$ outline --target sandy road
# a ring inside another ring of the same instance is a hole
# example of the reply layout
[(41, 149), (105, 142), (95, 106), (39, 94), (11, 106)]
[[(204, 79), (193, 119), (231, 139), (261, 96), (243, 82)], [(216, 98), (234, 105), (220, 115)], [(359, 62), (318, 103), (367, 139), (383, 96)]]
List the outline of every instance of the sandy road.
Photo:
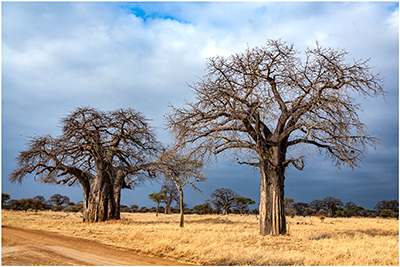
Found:
[(61, 266), (72, 265), (85, 266), (89, 265), (104, 266), (121, 266), (126, 265), (130, 266), (161, 265), (182, 265), (181, 263), (157, 257), (153, 257), (136, 253), (131, 251), (101, 244), (94, 241), (71, 237), (49, 232), (37, 230), (32, 230), (9, 227), (2, 227), (2, 265), (56, 265)]

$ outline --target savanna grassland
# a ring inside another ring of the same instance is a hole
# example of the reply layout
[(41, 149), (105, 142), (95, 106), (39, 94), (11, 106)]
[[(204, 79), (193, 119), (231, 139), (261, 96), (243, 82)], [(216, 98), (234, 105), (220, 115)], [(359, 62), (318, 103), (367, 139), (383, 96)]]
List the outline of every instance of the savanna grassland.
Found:
[(87, 239), (118, 247), (128, 248), (141, 253), (161, 256), (183, 262), (199, 265), (394, 265), (399, 266), (399, 221), (395, 219), (369, 218), (328, 218), (323, 221), (315, 217), (300, 217), (288, 218), (289, 234), (282, 236), (259, 236), (258, 231), (258, 221), (255, 215), (248, 216), (230, 215), (185, 215), (185, 228), (179, 228), (179, 215), (167, 215), (161, 214), (157, 217), (152, 213), (122, 213), (122, 219), (118, 221), (110, 221), (98, 223), (84, 223), (81, 218), (71, 213), (67, 216), (62, 212), (27, 212), (2, 210), (2, 225), (30, 229), (44, 230)]

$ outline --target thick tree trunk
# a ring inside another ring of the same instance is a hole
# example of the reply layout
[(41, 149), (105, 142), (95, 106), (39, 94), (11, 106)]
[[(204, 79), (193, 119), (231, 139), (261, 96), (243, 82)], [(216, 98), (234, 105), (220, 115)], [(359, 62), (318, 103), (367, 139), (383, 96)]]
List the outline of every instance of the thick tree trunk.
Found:
[(120, 206), (121, 192), (122, 186), (120, 185), (114, 185), (114, 203), (115, 207), (114, 212), (110, 214), (110, 218), (113, 218), (119, 220), (120, 218)]
[(181, 188), (179, 189), (180, 201), (180, 227), (184, 227), (184, 210), (183, 193), (183, 189)]
[(228, 208), (225, 206), (224, 206), (222, 211), (222, 215), (227, 215), (228, 211), (227, 212)]
[(286, 233), (286, 222), (284, 206), (284, 169), (279, 169), (273, 168), (265, 159), (261, 166), (261, 183), (260, 187), (261, 195), (260, 200), (259, 218), (260, 235), (278, 235)]
[(167, 214), (171, 214), (171, 206), (170, 202), (167, 202), (166, 205), (164, 213)]
[(84, 198), (84, 202), (83, 221), (89, 222), (93, 222), (104, 221), (110, 219), (118, 219), (119, 209), (117, 210), (116, 200), (118, 200), (114, 196), (114, 188), (109, 177), (106, 176), (101, 178), (90, 180), (85, 186), (83, 185)]
[(165, 208), (165, 212), (163, 213), (167, 214), (171, 214), (172, 211), (171, 206), (172, 200), (171, 196), (167, 198), (165, 204), (166, 204)]

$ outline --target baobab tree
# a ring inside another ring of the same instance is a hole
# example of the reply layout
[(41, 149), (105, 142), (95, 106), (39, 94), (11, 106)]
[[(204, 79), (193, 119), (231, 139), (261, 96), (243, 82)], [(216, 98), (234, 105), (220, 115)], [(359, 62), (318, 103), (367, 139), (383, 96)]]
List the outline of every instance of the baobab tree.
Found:
[(323, 207), (326, 208), (327, 212), (327, 216), (332, 217), (333, 217), (333, 210), (338, 206), (343, 206), (343, 202), (339, 199), (337, 199), (331, 196), (328, 196), (322, 200)]
[(260, 214), (259, 218), (260, 234), (278, 235), (286, 233), (286, 222), (284, 210), (284, 192), (285, 170), (289, 165), (302, 170), (311, 151), (317, 151), (333, 161), (334, 165), (339, 168), (345, 165), (354, 168), (365, 155), (369, 146), (375, 146), (379, 141), (368, 132), (368, 126), (361, 121), (358, 115), (361, 106), (355, 102), (354, 96), (359, 94), (365, 97), (375, 97), (384, 93), (379, 75), (373, 74), (367, 60), (348, 60), (349, 53), (342, 49), (323, 48), (317, 43), (315, 48), (306, 50), (302, 55), (292, 46), (278, 40), (270, 40), (265, 47), (248, 48), (245, 52), (226, 57), (219, 56), (208, 59), (206, 66), (206, 74), (197, 82), (189, 86), (196, 96), (196, 100), (188, 103), (182, 108), (171, 106), (172, 110), (168, 115), (168, 125), (181, 146), (194, 146), (198, 154), (206, 158), (230, 150), (240, 164), (247, 164), (260, 169)]
[(315, 199), (317, 200), (314, 200), (309, 203), (309, 207), (315, 210), (316, 213), (318, 214), (320, 210), (324, 208), (324, 202), (321, 200)]
[(209, 201), (219, 210), (222, 209), (222, 215), (224, 215), (228, 214), (229, 209), (234, 206), (235, 202), (235, 199), (240, 196), (239, 195), (230, 189), (224, 188), (219, 188), (221, 189), (216, 189), (213, 193), (212, 191), (211, 198), (213, 198)]
[(42, 182), (47, 183), (66, 184), (70, 186), (78, 183), (82, 186), (84, 203), (83, 220), (93, 222), (120, 218), (120, 200), (122, 188), (131, 188), (154, 174), (152, 170), (154, 165), (153, 156), (157, 153), (160, 146), (146, 118), (140, 113), (132, 109), (118, 109), (114, 111), (104, 112), (88, 107), (80, 107), (61, 120), (61, 126), (62, 134), (57, 137), (46, 136), (36, 137), (28, 141), (29, 149), (20, 153), (17, 159), (18, 167), (10, 176), (11, 182), (22, 182), (24, 178), (31, 174)]
[[(55, 205), (60, 206), (64, 204), (68, 204), (70, 201), (69, 197), (59, 194), (55, 194), (51, 196), (47, 202), (50, 204), (54, 204)], [(36, 197), (33, 199), (37, 199), (41, 200), (40, 198), (36, 198)], [(42, 200), (43, 202), (45, 201), (43, 200)]]
[(169, 180), (165, 180), (162, 185), (159, 193), (165, 195), (165, 199), (163, 200), (165, 204), (165, 214), (171, 214), (172, 210), (171, 205), (174, 201), (175, 202), (179, 203), (178, 190), (174, 183), (173, 182)]
[(176, 187), (179, 193), (180, 219), (180, 227), (184, 227), (184, 211), (183, 188), (188, 185), (191, 185), (195, 190), (200, 191), (200, 189), (194, 183), (201, 182), (205, 182), (206, 178), (205, 174), (201, 172), (203, 166), (203, 162), (197, 159), (191, 158), (189, 156), (177, 151), (173, 149), (169, 149), (171, 150), (166, 150), (160, 155), (158, 165), (159, 171), (164, 177), (168, 181), (172, 182)]

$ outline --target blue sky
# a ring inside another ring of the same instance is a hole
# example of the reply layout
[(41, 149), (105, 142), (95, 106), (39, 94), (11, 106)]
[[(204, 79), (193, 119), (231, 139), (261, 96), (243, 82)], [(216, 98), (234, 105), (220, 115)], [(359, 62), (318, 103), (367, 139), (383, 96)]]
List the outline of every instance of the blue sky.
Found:
[[(60, 135), (59, 119), (78, 107), (88, 105), (104, 110), (131, 107), (145, 114), (157, 129), (159, 139), (166, 144), (171, 139), (164, 127), (163, 115), (169, 111), (169, 103), (179, 106), (195, 98), (185, 83), (192, 83), (203, 75), (206, 58), (216, 56), (226, 56), (243, 51), (248, 47), (264, 45), (268, 39), (282, 38), (300, 51), (314, 46), (317, 39), (322, 46), (347, 49), (355, 59), (371, 58), (370, 65), (385, 78), (384, 88), (388, 93), (387, 97), (366, 100), (360, 99), (363, 111), (360, 116), (371, 128), (371, 132), (381, 139), (382, 146), (370, 151), (359, 169), (338, 171), (322, 157), (311, 156), (304, 171), (289, 169), (286, 176), (285, 196), (304, 202), (331, 196), (372, 209), (379, 200), (398, 199), (398, 80), (399, 68), (398, 4), (394, 2), (256, 2), (249, 3), (207, 2), (132, 2), (54, 2), (2, 2), (2, 192), (9, 193), (14, 199), (43, 195), (46, 199), (56, 193), (68, 195), (75, 202), (82, 200), (81, 188), (39, 184), (29, 177), (20, 186), (8, 183), (8, 175), (16, 167), (15, 160), (19, 151), (26, 149), (26, 142), (32, 135)], [(259, 197), (259, 172), (221, 157), (216, 165), (207, 168), (208, 182), (199, 186), (203, 194), (187, 189), (185, 201), (191, 206), (203, 203), (215, 189), (225, 187), (258, 201)], [(160, 189), (160, 184), (155, 183), (133, 190), (123, 190), (122, 203), (128, 205), (153, 206), (147, 195)]]

